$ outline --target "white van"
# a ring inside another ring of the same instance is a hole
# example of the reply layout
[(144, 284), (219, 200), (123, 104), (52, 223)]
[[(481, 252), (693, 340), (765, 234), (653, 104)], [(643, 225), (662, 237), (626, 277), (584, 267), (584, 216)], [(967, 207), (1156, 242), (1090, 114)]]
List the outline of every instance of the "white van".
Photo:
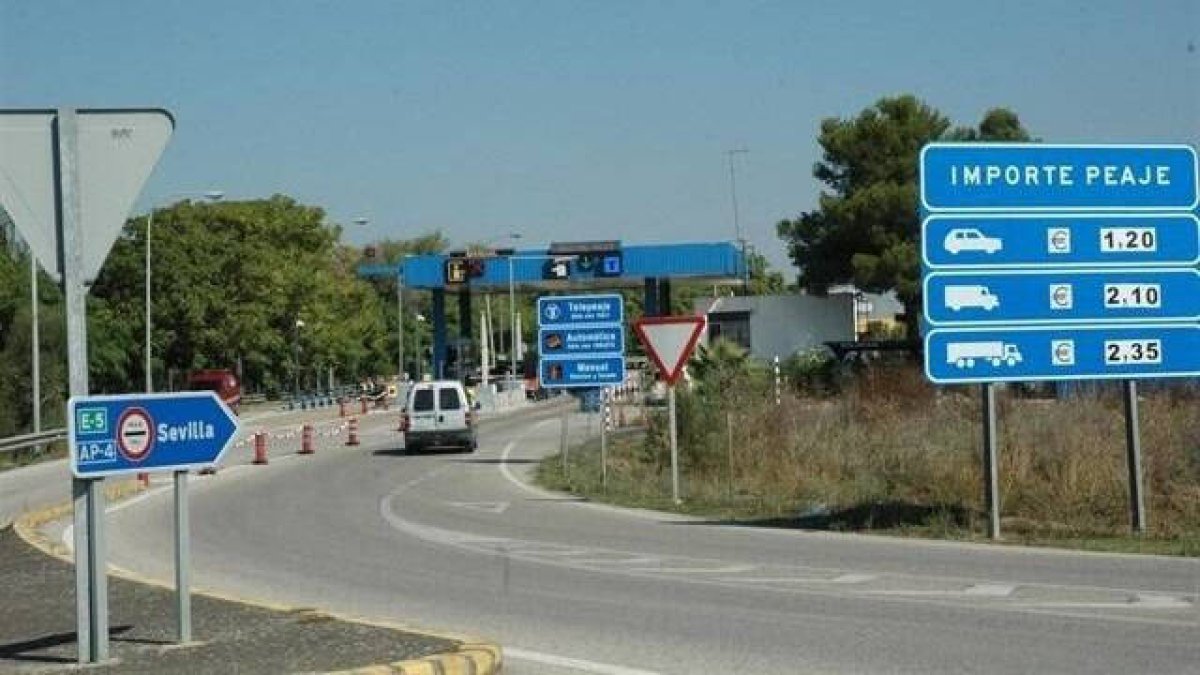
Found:
[(467, 395), (461, 383), (450, 380), (433, 381), (413, 383), (409, 390), (402, 416), (401, 428), (405, 435), (405, 452), (414, 452), (430, 446), (454, 446), (470, 453), (477, 448), (474, 414), (470, 409)]

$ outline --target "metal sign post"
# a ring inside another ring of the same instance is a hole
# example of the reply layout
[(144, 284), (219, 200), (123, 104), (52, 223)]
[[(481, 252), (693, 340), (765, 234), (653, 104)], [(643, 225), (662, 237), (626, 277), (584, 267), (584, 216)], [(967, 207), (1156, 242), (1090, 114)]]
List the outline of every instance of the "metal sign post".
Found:
[(991, 539), (1001, 538), (1000, 525), (1000, 499), (998, 473), (997, 432), (995, 394), (995, 385), (990, 383), (981, 385), (983, 412), (983, 456), (982, 461), (984, 486), (985, 506), (988, 512), (988, 532)]
[(1142, 463), (1140, 442), (1137, 385), (1135, 380), (1124, 380), (1123, 388), (1126, 428), (1127, 461), (1131, 517), (1131, 524), (1133, 532), (1140, 535), (1146, 532), (1146, 518), (1144, 500), (1142, 492)]
[(675, 385), (668, 385), (668, 414), (672, 483), (672, 494), (673, 502), (677, 505), (682, 503), (680, 496), (677, 429)]
[(182, 644), (192, 641), (192, 629), (190, 609), (190, 533), (188, 505), (188, 471), (175, 471), (174, 476), (175, 537), (176, 592), (177, 600), (177, 630), (178, 642)]

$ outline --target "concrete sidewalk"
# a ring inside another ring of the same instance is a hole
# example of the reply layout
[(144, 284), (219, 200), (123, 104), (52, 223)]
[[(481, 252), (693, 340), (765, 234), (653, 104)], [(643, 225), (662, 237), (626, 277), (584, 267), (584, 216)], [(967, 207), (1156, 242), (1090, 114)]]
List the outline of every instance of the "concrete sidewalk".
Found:
[[(87, 667), (90, 673), (263, 673), (336, 671), (424, 658), (443, 659), (464, 647), (459, 641), (333, 618), (313, 611), (269, 609), (193, 594), (192, 614), (196, 643), (174, 645), (174, 594), (169, 590), (128, 581), (110, 575), (109, 584), (111, 659), (108, 663)], [(0, 596), (0, 672), (60, 672), (78, 669), (75, 629), (74, 570), (70, 564), (37, 550), (9, 528), (0, 531), (0, 570), (4, 570)], [(430, 666), (408, 665), (416, 673)]]

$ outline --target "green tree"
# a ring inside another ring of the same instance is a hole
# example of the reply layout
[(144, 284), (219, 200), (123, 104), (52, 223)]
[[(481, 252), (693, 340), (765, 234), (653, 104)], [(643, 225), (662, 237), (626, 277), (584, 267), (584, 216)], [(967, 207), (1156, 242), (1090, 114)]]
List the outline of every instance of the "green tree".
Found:
[(829, 118), (822, 121), (819, 140), (824, 156), (814, 167), (814, 176), (829, 188), (820, 195), (818, 208), (777, 224), (777, 233), (788, 245), (789, 255), (800, 270), (799, 285), (813, 292), (824, 293), (831, 285), (850, 282), (869, 292), (895, 291), (905, 308), (909, 336), (916, 336), (921, 307), (918, 199), (918, 156), (923, 145), (937, 140), (1006, 141), (1030, 140), (1015, 113), (1005, 109), (988, 110), (978, 128), (952, 128), (948, 118), (912, 95), (882, 99), (852, 119)]

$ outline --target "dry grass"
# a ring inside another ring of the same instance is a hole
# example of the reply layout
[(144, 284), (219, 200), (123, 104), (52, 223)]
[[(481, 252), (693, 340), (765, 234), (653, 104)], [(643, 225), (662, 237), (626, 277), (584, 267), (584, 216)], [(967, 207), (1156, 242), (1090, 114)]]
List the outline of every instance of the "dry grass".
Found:
[[(913, 369), (890, 369), (865, 374), (834, 400), (785, 396), (780, 406), (752, 387), (706, 397), (696, 393), (680, 396), (680, 443), (686, 510), (743, 519), (770, 519), (781, 525), (856, 530), (886, 529), (955, 537), (976, 536), (983, 531), (981, 403), (978, 388), (934, 389)], [(999, 396), (999, 450), (1003, 528), (1006, 536), (1034, 540), (1089, 540), (1123, 536), (1130, 530), (1123, 410), (1118, 390), (1063, 401), (1022, 398), (1003, 390)], [(1200, 553), (1200, 400), (1155, 392), (1142, 398), (1141, 421), (1146, 496), (1151, 538), (1184, 542), (1173, 551)], [(567, 480), (554, 460), (541, 473), (546, 484), (617, 502), (661, 507), (669, 504), (670, 480), (665, 424), (657, 419), (644, 437), (620, 439), (611, 445), (607, 496), (599, 484), (598, 460), (588, 452), (577, 453)]]

